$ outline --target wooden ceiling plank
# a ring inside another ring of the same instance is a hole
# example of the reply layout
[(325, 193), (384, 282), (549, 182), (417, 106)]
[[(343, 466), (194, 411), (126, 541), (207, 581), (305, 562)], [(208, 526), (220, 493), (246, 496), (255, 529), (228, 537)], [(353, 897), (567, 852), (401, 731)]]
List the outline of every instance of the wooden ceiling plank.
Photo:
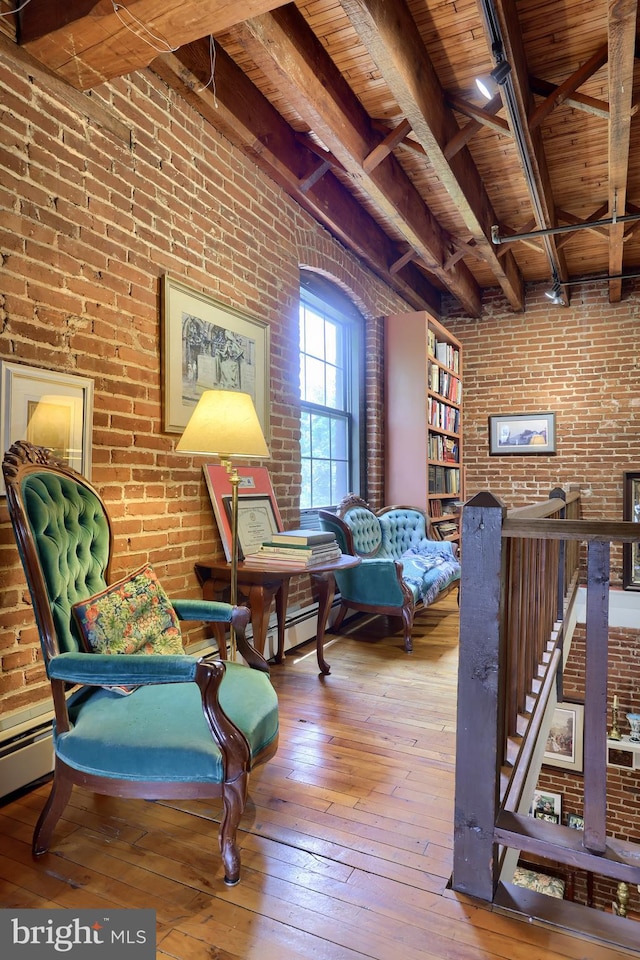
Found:
[[(609, 104), (603, 101), (597, 99), (574, 91), (572, 95), (568, 95), (564, 98), (564, 102), (571, 107), (608, 121), (610, 114)], [(555, 93), (558, 89), (558, 85), (537, 77), (530, 76), (529, 81), (532, 92), (546, 98)]]
[[(423, 147), (436, 174), (455, 205), (463, 221), (514, 309), (524, 309), (524, 285), (514, 257), (499, 259), (490, 237), (492, 225), (497, 219), (482, 180), (469, 151), (465, 148), (449, 161), (445, 156), (445, 147), (459, 128), (452, 110), (447, 106), (445, 96), (430, 58), (404, 0), (395, 0), (392, 6), (383, 0), (343, 0), (341, 5), (378, 68), (418, 141)], [(449, 269), (444, 272), (449, 275), (454, 265), (448, 257)]]
[[(632, 98), (633, 88), (637, 10), (637, 0), (613, 0), (609, 4), (608, 39), (610, 53), (609, 62), (609, 99), (611, 115), (609, 126), (608, 158), (609, 162), (609, 217), (622, 216), (626, 213), (627, 183), (628, 178)], [(618, 223), (609, 227), (609, 276), (622, 274), (624, 246), (624, 224)], [(609, 283), (609, 302), (619, 302), (622, 294), (622, 280), (614, 280)]]
[[(504, 54), (512, 68), (509, 78), (513, 92), (513, 103), (508, 99), (505, 106), (511, 130), (521, 130), (522, 141), (519, 157), (521, 168), (530, 193), (534, 215), (538, 228), (545, 229), (556, 225), (555, 208), (550, 175), (539, 126), (532, 130), (527, 122), (535, 104), (529, 85), (529, 72), (515, 0), (492, 0), (504, 47)], [(554, 235), (544, 238), (543, 247), (549, 259), (551, 268), (561, 282), (569, 278), (566, 260), (562, 251), (558, 249)], [(485, 25), (489, 47), (491, 43), (492, 29), (485, 16)], [(568, 305), (568, 295), (565, 300)]]
[(404, 141), (411, 129), (410, 123), (404, 118), (395, 129), (389, 132), (382, 142), (375, 147), (363, 161), (363, 168), (367, 173), (372, 171), (380, 163), (402, 142)]
[(108, 80), (148, 66), (157, 55), (213, 33), (224, 31), (240, 20), (267, 12), (277, 6), (281, 0), (182, 0), (178, 3), (168, 4), (163, 0), (127, 0), (126, 4), (114, 4), (109, 0), (32, 0), (17, 13), (19, 42), (37, 59), (78, 89), (86, 90)]
[(245, 153), (297, 202), (388, 283), (416, 309), (429, 309), (437, 316), (441, 314), (440, 294), (420, 269), (410, 263), (392, 276), (387, 265), (397, 259), (397, 247), (376, 222), (329, 171), (305, 193), (299, 189), (299, 182), (317, 168), (318, 154), (302, 143), (300, 138), (222, 48), (218, 48), (216, 58), (216, 92), (205, 86), (210, 76), (209, 45), (206, 39), (182, 47), (175, 55), (163, 55), (150, 64), (153, 70), (209, 122)]
[(249, 20), (233, 28), (232, 35), (272, 83), (286, 94), (288, 101), (329, 150), (338, 158), (355, 182), (365, 189), (376, 206), (411, 246), (434, 274), (471, 315), (478, 316), (481, 310), (480, 290), (473, 276), (464, 263), (459, 263), (453, 271), (445, 271), (443, 267), (449, 237), (430, 211), (417, 190), (392, 153), (369, 174), (362, 169), (363, 160), (379, 141), (368, 115), (340, 72), (293, 4), (289, 4), (269, 14)]
[(562, 103), (607, 62), (608, 54), (608, 44), (603, 44), (590, 58), (569, 77), (554, 89), (552, 93), (548, 95), (542, 103), (537, 106), (530, 117), (529, 124), (530, 130), (534, 131), (552, 111), (556, 107)]

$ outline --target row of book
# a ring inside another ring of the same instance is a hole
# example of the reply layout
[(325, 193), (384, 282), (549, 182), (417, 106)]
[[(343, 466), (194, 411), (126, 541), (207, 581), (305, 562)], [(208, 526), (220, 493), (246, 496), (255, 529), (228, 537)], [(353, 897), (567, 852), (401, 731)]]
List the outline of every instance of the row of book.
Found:
[(457, 468), (451, 468), (429, 464), (428, 471), (428, 483), (429, 493), (459, 494), (460, 490), (460, 470)]
[(430, 364), (428, 373), (429, 385), (429, 389), (457, 404), (460, 404), (462, 400), (462, 382), (456, 377), (434, 364)]
[(435, 519), (447, 515), (459, 514), (463, 502), (457, 500), (435, 499), (430, 502), (430, 509), (429, 507), (430, 516)]
[(428, 329), (428, 353), (433, 356), (442, 364), (457, 373), (459, 372), (459, 351), (452, 345), (444, 341), (438, 341), (433, 330)]
[(428, 438), (428, 454), (430, 460), (437, 460), (445, 462), (459, 463), (459, 449), (457, 441), (454, 438), (439, 434), (430, 434)]
[(309, 567), (333, 562), (341, 557), (342, 553), (333, 533), (328, 531), (305, 530), (301, 529), (272, 534), (271, 539), (263, 542), (259, 550), (245, 556), (245, 566), (266, 567)]
[(448, 406), (446, 403), (429, 398), (428, 405), (428, 420), (430, 425), (450, 432), (459, 433), (460, 415), (460, 411), (456, 408)]

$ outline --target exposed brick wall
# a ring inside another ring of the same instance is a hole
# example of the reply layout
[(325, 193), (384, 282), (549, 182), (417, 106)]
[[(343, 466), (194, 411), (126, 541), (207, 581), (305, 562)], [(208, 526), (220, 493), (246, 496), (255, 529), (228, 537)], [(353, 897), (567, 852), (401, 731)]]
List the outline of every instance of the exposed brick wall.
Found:
[[(572, 287), (571, 307), (556, 307), (543, 295), (549, 284), (528, 286), (525, 313), (514, 314), (496, 292), (486, 294), (480, 320), (465, 319), (448, 299), (444, 312), (444, 322), (462, 342), (464, 353), (464, 461), (466, 468), (466, 497), (486, 488), (502, 498), (509, 508), (545, 498), (554, 486), (581, 485), (584, 518), (622, 520), (623, 470), (640, 468), (640, 368), (638, 324), (640, 311), (640, 295), (631, 291), (627, 282), (622, 303), (609, 304), (606, 283)], [(515, 414), (550, 410), (556, 412), (557, 456), (488, 456), (488, 415)], [(621, 581), (621, 553), (617, 550), (612, 558), (612, 583)]]
[[(300, 490), (298, 344), (298, 290), (300, 266), (318, 270), (339, 284), (361, 311), (366, 321), (369, 494), (378, 506), (382, 482), (381, 316), (408, 306), (324, 230), (148, 69), (95, 89), (90, 96), (52, 86), (39, 68), (25, 67), (23, 54), (0, 45), (0, 88), (4, 109), (0, 117), (0, 359), (93, 378), (95, 385), (92, 479), (109, 505), (116, 526), (117, 576), (150, 559), (171, 595), (198, 596), (192, 563), (203, 556), (223, 556), (201, 469), (202, 459), (175, 454), (176, 435), (163, 432), (159, 279), (165, 272), (270, 324), (271, 473), (284, 521), (296, 524)], [(7, 714), (48, 697), (37, 636), (4, 500), (0, 502), (0, 712)], [(310, 602), (303, 579), (293, 602)]]

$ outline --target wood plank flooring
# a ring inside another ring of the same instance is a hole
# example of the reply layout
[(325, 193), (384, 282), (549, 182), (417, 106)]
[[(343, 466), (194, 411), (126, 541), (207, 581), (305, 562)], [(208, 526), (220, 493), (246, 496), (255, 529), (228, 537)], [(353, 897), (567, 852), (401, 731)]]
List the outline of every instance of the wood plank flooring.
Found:
[(271, 670), (281, 707), (281, 745), (276, 758), (253, 773), (241, 835), (243, 871), (239, 886), (225, 888), (217, 847), (218, 804), (202, 802), (145, 802), (96, 797), (77, 789), (56, 831), (52, 852), (34, 862), (29, 851), (33, 825), (48, 792), (48, 784), (0, 808), (0, 905), (4, 907), (151, 907), (157, 911), (158, 957), (182, 960), (438, 960), (561, 960), (618, 960), (620, 951), (497, 913), (446, 888), (451, 869), (458, 614), (454, 597), (418, 615), (412, 656), (404, 654), (397, 620), (360, 619), (347, 634), (326, 645), (331, 676), (319, 677), (313, 645), (288, 655), (286, 663)]

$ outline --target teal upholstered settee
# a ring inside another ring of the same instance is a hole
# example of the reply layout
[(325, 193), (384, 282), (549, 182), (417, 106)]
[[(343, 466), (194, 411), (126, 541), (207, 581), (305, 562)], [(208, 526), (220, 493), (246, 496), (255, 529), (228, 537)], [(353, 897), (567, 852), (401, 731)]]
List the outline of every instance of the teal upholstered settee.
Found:
[(414, 507), (400, 506), (386, 507), (374, 513), (365, 501), (350, 493), (341, 501), (336, 514), (326, 511), (319, 511), (321, 528), (334, 532), (343, 552), (360, 556), (363, 562), (357, 567), (336, 573), (336, 581), (342, 603), (333, 629), (338, 630), (348, 609), (379, 614), (400, 616), (403, 622), (404, 648), (409, 653), (413, 650), (411, 633), (416, 608), (434, 603), (454, 589), (459, 589), (460, 567), (451, 542), (434, 540), (428, 537), (428, 521), (423, 511)]

